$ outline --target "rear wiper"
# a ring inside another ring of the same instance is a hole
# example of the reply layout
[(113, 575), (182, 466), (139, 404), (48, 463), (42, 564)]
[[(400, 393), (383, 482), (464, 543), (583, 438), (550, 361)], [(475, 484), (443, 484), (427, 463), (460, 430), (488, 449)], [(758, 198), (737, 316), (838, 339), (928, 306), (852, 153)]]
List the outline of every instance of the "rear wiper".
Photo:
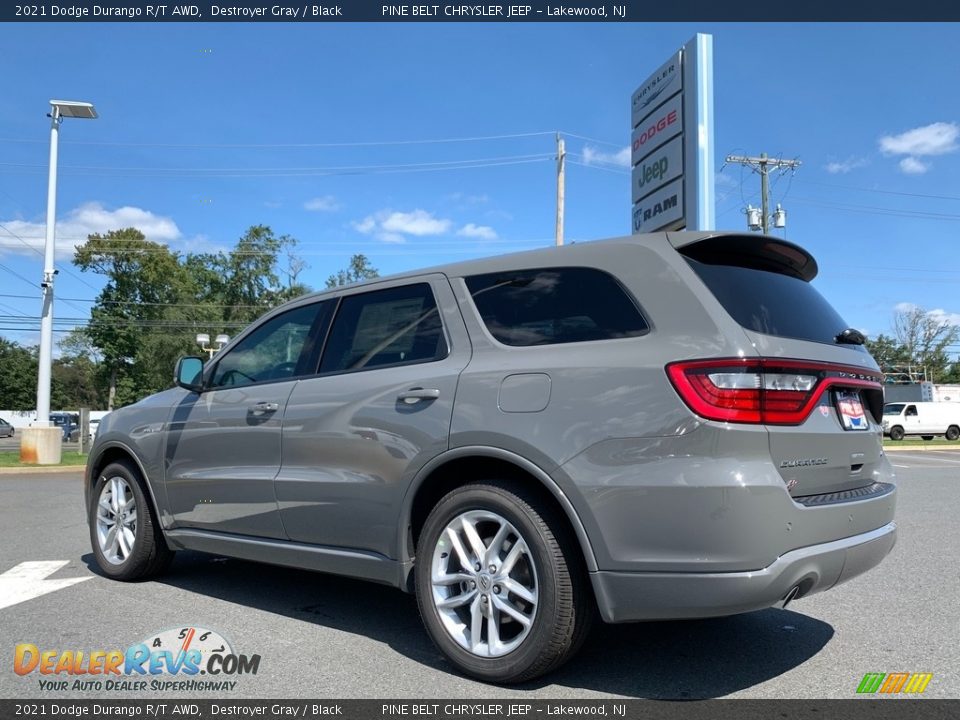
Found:
[(839, 344), (844, 344), (863, 345), (866, 341), (866, 337), (859, 331), (853, 328), (848, 328), (836, 335), (835, 342)]

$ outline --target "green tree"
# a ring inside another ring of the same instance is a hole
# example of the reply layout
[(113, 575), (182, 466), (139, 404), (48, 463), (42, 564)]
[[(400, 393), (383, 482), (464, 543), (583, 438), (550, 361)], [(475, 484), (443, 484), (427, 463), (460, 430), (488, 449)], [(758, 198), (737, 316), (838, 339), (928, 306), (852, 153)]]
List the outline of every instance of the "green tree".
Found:
[(379, 277), (379, 273), (377, 269), (372, 267), (364, 254), (356, 254), (351, 257), (348, 268), (339, 270), (336, 274), (330, 275), (326, 282), (326, 288), (332, 288), (357, 282), (368, 279)]
[[(178, 255), (163, 245), (149, 241), (135, 227), (89, 236), (87, 242), (76, 250), (74, 264), (82, 270), (96, 272), (108, 279), (91, 312), (91, 319), (85, 331), (91, 342), (100, 352), (109, 376), (106, 408), (133, 401), (157, 389), (151, 366), (170, 364), (185, 344), (181, 336), (170, 343), (171, 330), (184, 320), (184, 310), (180, 305), (190, 284)], [(129, 381), (125, 385), (133, 396), (117, 397), (117, 387), (121, 376)]]
[(37, 348), (25, 348), (16, 343), (0, 337), (0, 364), (3, 380), (0, 384), (0, 408), (18, 411), (33, 410), (36, 406), (38, 366)]
[(909, 308), (899, 310), (895, 313), (893, 325), (896, 341), (903, 350), (910, 363), (926, 373), (926, 379), (933, 382), (939, 382), (946, 375), (951, 362), (948, 351), (960, 338), (960, 328), (941, 315), (929, 312), (919, 307), (914, 306)]

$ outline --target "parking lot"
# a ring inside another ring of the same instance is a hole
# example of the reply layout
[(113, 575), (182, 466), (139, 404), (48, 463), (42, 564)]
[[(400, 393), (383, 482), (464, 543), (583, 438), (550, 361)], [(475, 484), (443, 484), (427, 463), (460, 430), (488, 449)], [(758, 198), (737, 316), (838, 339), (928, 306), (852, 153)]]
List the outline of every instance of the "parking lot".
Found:
[[(170, 572), (161, 581), (132, 584), (116, 583), (98, 575), (90, 554), (79, 473), (0, 475), (0, 574), (29, 561), (64, 561), (45, 581), (35, 565), (32, 580), (7, 581), (6, 594), (14, 581), (27, 600), (0, 608), (0, 636), (6, 638), (7, 663), (0, 673), (0, 697), (139, 697), (152, 693), (40, 691), (37, 672), (21, 678), (12, 670), (12, 644), (33, 643), (42, 649), (105, 650), (125, 648), (168, 629), (190, 627), (216, 630), (231, 642), (235, 652), (262, 656), (257, 675), (238, 676), (231, 697), (404, 697), (491, 698), (491, 687), (458, 676), (433, 648), (422, 629), (414, 599), (388, 587), (193, 553), (179, 553)], [(829, 592), (798, 601), (787, 610), (770, 610), (723, 619), (597, 627), (579, 656), (561, 670), (538, 681), (508, 689), (507, 696), (586, 699), (615, 696), (642, 698), (850, 698), (866, 672), (930, 672), (934, 676), (924, 695), (939, 698), (960, 697), (960, 539), (956, 530), (960, 506), (960, 452), (910, 450), (889, 453), (900, 481), (898, 546), (878, 569)], [(48, 593), (50, 579), (86, 578)]]

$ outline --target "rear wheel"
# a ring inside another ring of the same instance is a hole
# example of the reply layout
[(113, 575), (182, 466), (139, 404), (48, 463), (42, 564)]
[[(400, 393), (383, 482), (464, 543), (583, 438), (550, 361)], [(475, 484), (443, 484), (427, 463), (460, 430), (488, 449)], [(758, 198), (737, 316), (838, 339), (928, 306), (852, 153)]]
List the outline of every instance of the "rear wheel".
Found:
[(104, 468), (95, 484), (87, 514), (92, 547), (98, 564), (103, 573), (117, 580), (141, 580), (154, 576), (165, 570), (174, 554), (167, 546), (146, 493), (144, 481), (137, 470), (126, 462), (115, 462)]
[(510, 683), (532, 679), (560, 665), (578, 649), (593, 619), (593, 604), (579, 560), (579, 550), (564, 522), (533, 496), (511, 484), (492, 481), (460, 487), (442, 498), (426, 520), (417, 550), (416, 587), (421, 615), (430, 637), (449, 660), (463, 672), (486, 681)]
[(905, 434), (903, 428), (899, 426), (895, 426), (890, 429), (889, 435), (892, 440), (897, 441), (903, 440)]
[(953, 425), (947, 429), (945, 436), (947, 440), (951, 441), (955, 441), (960, 439), (960, 427)]

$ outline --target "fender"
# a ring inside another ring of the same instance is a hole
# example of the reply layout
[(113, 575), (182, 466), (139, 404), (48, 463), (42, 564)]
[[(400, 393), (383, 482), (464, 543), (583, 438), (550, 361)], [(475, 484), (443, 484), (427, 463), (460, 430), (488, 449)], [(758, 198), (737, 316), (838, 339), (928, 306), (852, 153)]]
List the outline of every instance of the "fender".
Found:
[(480, 456), (494, 458), (508, 462), (527, 472), (539, 480), (550, 492), (560, 504), (573, 528), (580, 546), (589, 572), (596, 572), (598, 568), (593, 549), (584, 527), (572, 503), (554, 479), (540, 467), (523, 457), (512, 452), (500, 448), (488, 446), (460, 446), (436, 456), (426, 463), (417, 473), (409, 485), (401, 504), (400, 521), (398, 525), (398, 555), (405, 564), (411, 562), (412, 558), (405, 557), (406, 533), (411, 520), (413, 500), (426, 477), (443, 464), (463, 457)]
[(85, 511), (89, 508), (90, 498), (95, 482), (91, 469), (98, 463), (107, 450), (114, 449), (120, 449), (134, 462), (145, 484), (162, 531), (166, 532), (163, 523), (163, 515), (152, 485), (143, 463), (139, 456), (131, 447), (124, 443), (116, 440), (108, 440), (99, 448), (96, 458), (88, 460), (85, 476), (85, 496), (86, 504)]

